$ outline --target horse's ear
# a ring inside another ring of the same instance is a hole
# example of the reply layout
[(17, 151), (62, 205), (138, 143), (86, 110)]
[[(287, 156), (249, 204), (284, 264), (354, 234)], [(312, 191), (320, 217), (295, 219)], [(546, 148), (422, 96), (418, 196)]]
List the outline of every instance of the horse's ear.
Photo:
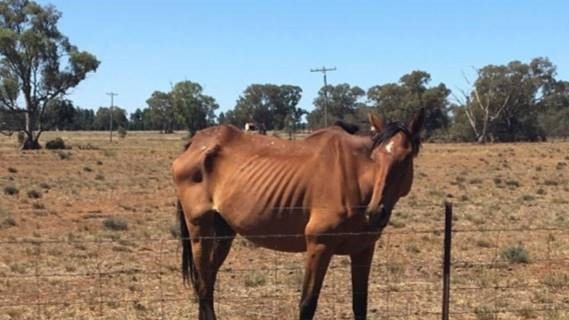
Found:
[(368, 113), (368, 117), (372, 130), (378, 133), (383, 131), (385, 125), (384, 122), (383, 118), (380, 117), (370, 112)]
[(410, 122), (408, 123), (408, 127), (410, 130), (412, 135), (414, 136), (419, 134), (423, 127), (425, 118), (425, 109), (421, 108), (414, 116)]

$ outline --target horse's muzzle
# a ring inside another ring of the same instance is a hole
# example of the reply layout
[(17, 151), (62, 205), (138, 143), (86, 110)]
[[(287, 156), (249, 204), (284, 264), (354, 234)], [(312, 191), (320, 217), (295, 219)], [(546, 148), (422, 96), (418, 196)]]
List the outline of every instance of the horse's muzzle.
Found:
[(378, 231), (384, 228), (388, 224), (391, 213), (391, 210), (386, 209), (382, 203), (377, 210), (367, 210), (366, 214), (370, 228), (374, 231)]

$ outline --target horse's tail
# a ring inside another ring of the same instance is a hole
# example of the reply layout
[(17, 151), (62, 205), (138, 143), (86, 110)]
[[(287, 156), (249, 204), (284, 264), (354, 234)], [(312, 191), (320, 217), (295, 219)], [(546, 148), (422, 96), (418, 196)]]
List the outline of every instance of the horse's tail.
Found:
[(183, 209), (179, 200), (177, 202), (177, 213), (179, 222), (180, 230), (180, 235), (182, 247), (182, 261), (181, 268), (184, 284), (191, 283), (195, 291), (197, 290), (196, 285), (198, 276), (194, 261), (193, 256), (191, 245), (190, 233), (186, 222)]

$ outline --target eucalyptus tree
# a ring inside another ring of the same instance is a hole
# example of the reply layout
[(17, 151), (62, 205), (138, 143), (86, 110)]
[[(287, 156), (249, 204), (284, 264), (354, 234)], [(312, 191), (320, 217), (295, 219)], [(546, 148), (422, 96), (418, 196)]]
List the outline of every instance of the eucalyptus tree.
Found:
[(90, 72), (96, 71), (100, 63), (93, 54), (80, 50), (70, 42), (68, 38), (60, 32), (57, 26), (61, 13), (52, 5), (43, 6), (33, 1), (23, 0), (5, 0), (0, 2), (0, 111), (2, 118), (23, 120), (14, 122), (10, 128), (0, 128), (10, 130), (21, 130), (26, 134), (22, 149), (37, 149), (41, 147), (38, 141), (44, 128), (45, 112), (47, 107), (53, 100), (62, 98), (68, 90), (78, 85), (86, 76)]

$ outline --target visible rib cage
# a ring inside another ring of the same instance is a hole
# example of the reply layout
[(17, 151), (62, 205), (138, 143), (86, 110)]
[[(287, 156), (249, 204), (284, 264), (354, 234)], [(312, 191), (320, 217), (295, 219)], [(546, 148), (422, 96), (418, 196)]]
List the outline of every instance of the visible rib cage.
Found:
[[(229, 179), (232, 183), (228, 184), (228, 188), (224, 188), (223, 192), (238, 193), (243, 197), (246, 196), (249, 202), (256, 204), (255, 209), (261, 212), (274, 212), (281, 214), (286, 210), (290, 212), (297, 207), (302, 207), (304, 200), (302, 196), (305, 194), (309, 177), (302, 176), (302, 169), (288, 163), (286, 161), (271, 157), (253, 157), (241, 166)], [(239, 181), (239, 185), (236, 189), (234, 182)]]

